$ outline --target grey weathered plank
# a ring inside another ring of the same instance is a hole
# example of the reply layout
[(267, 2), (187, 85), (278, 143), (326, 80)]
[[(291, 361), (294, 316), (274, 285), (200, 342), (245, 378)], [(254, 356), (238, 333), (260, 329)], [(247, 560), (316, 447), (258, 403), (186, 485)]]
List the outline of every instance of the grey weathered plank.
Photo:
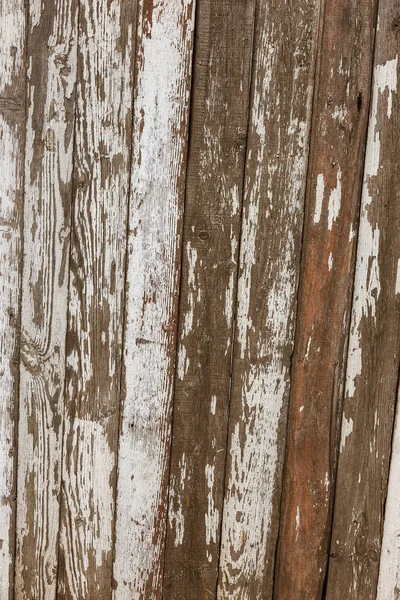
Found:
[(225, 467), (233, 318), (235, 307), (238, 253), (249, 96), (255, 1), (251, 0), (197, 0), (196, 33), (190, 132), (190, 141), (184, 222), (181, 294), (179, 315), (177, 368), (175, 376), (174, 410), (168, 520), (163, 598), (179, 599), (213, 597), (216, 592)]
[(112, 571), (121, 371), (127, 209), (128, 203), (132, 113), (133, 61), (136, 29), (136, 4), (126, 0), (80, 0), (79, 12), (77, 95), (74, 165), (74, 201), (72, 218), (65, 402), (65, 416), (59, 581), (58, 598), (79, 600), (86, 598), (111, 598)]
[[(399, 64), (399, 4), (397, 0), (388, 0), (379, 4), (370, 113), (363, 186), (348, 356), (344, 405), (330, 558), (326, 599), (330, 600), (342, 598), (353, 599), (375, 599), (376, 593), (391, 444), (391, 439), (397, 390), (400, 354), (400, 291), (399, 276), (400, 238), (399, 234), (400, 210), (398, 199), (400, 172), (398, 168), (400, 113), (398, 90)], [(397, 592), (389, 589), (385, 598), (396, 598)]]
[(25, 76), (26, 72), (25, 51), (26, 18), (24, 1), (16, 0), (0, 0), (0, 207), (0, 392), (1, 396), (0, 411), (0, 597), (5, 600), (13, 600), (13, 583), (15, 538), (16, 494), (16, 429), (18, 390), (18, 364), (20, 309), (20, 292), (22, 253), (21, 234), (23, 203), (25, 123)]
[(290, 380), (290, 364), (293, 342), (304, 202), (319, 9), (319, 1), (300, 1), (288, 4), (275, 0), (257, 2), (255, 29), (255, 44), (241, 242), (237, 316), (233, 365), (228, 460), (222, 531), (218, 598), (234, 598), (240, 600), (268, 599), (272, 597), (275, 548), (279, 522), (279, 504), (284, 451), (286, 413)]
[(114, 598), (118, 600), (151, 600), (161, 598), (166, 516), (172, 397), (176, 339), (182, 219), (186, 169), (186, 154), (195, 7), (193, 0), (183, 0), (179, 2), (143, 0), (139, 4), (138, 36), (136, 61), (137, 69), (134, 114), (134, 133), (129, 223), (127, 287), (124, 364), (125, 389), (119, 455)]
[(44, 4), (30, 3), (27, 42), (28, 80), (27, 102), (24, 219), (24, 261), (22, 283), (22, 322), (20, 366), (20, 381), (16, 581), (16, 599), (54, 600), (56, 594), (59, 518), (63, 402), (67, 313), (70, 212), (72, 196), (72, 160), (75, 96), (77, 3), (73, 0), (51, 0)]
[(358, 220), (367, 125), (376, 11), (376, 3), (369, 0), (326, 0), (325, 4), (315, 96), (302, 251), (302, 264), (299, 291), (299, 304), (289, 409), (286, 461), (279, 547), (275, 586), (275, 598), (282, 600), (290, 598), (318, 599), (322, 597), (329, 550), (335, 477), (349, 325)]

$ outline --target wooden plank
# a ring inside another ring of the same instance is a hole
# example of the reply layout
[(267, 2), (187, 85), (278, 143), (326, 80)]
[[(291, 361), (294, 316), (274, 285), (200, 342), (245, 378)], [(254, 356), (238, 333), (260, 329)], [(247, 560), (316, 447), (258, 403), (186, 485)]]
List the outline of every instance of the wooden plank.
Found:
[(125, 263), (130, 161), (132, 109), (133, 61), (136, 27), (135, 20), (135, 4), (124, 0), (81, 0), (79, 8), (77, 110), (74, 168), (75, 195), (72, 217), (66, 380), (66, 399), (61, 518), (61, 539), (58, 598), (80, 600), (84, 598), (111, 598), (116, 472), (118, 441)]
[(167, 541), (163, 599), (212, 598), (216, 593), (225, 465), (233, 316), (235, 308), (239, 235), (247, 126), (255, 2), (251, 0), (198, 0), (197, 4), (191, 128), (185, 208), (177, 370), (175, 377), (174, 409)]
[(24, 263), (22, 283), (22, 329), (21, 336), (17, 528), (16, 599), (54, 599), (56, 592), (59, 518), (63, 401), (67, 312), (69, 240), (72, 188), (72, 166), (76, 63), (76, 35), (77, 3), (69, 0), (29, 4), (29, 24), (27, 40), (28, 84), (24, 219)]
[[(400, 592), (400, 522), (399, 499), (400, 492), (399, 483), (400, 479), (399, 475), (400, 471), (400, 413), (399, 396), (397, 396), (397, 412), (391, 450), (390, 471), (384, 517), (383, 530), (383, 536), (380, 555), (378, 586), (376, 600), (383, 600), (399, 598)], [(398, 292), (400, 294), (400, 278), (395, 284), (399, 283)]]
[(162, 591), (163, 551), (166, 523), (169, 452), (177, 314), (181, 229), (185, 184), (187, 135), (194, 18), (194, 2), (190, 0), (178, 2), (141, 0), (139, 7), (137, 66), (134, 117), (134, 134), (129, 225), (126, 321), (126, 340), (124, 356), (124, 368), (126, 391), (119, 454), (119, 474), (116, 539), (116, 552), (114, 572), (115, 600), (160, 599)]
[(12, 600), (14, 588), (13, 582), (15, 537), (16, 497), (16, 428), (18, 394), (18, 366), (20, 311), (20, 290), (22, 257), (21, 231), (23, 208), (25, 124), (25, 77), (26, 73), (25, 50), (25, 33), (26, 23), (24, 2), (20, 0), (0, 0), (0, 152), (1, 162), (0, 185), (0, 390), (1, 397), (0, 412), (0, 597), (5, 600)]
[[(398, 0), (389, 0), (379, 4), (378, 27), (376, 37), (372, 93), (363, 186), (353, 303), (352, 311), (341, 440), (327, 590), (326, 600), (345, 597), (349, 600), (376, 597), (384, 508), (386, 494), (400, 355), (399, 282), (400, 239), (399, 232), (400, 209), (398, 201), (400, 174), (398, 169), (400, 108), (397, 90), (399, 73)], [(396, 597), (391, 593), (386, 598)]]
[(250, 600), (272, 597), (274, 558), (279, 519), (279, 505), (284, 449), (286, 411), (290, 379), (290, 362), (294, 339), (294, 328), (309, 137), (318, 22), (319, 2), (300, 1), (289, 4), (270, 0), (257, 3), (253, 75), (240, 258), (240, 274), (238, 286), (238, 308), (233, 365), (228, 460), (222, 531), (218, 597)]
[(313, 114), (312, 134), (305, 214), (297, 328), (292, 367), (292, 380), (287, 433), (287, 447), (275, 589), (275, 598), (283, 600), (289, 598), (320, 599), (323, 592), (329, 547), (337, 453), (340, 430), (341, 402), (343, 391), (355, 256), (355, 234), (357, 230), (362, 180), (363, 161), (367, 128), (376, 3), (369, 0), (326, 0), (324, 11), (324, 20)]

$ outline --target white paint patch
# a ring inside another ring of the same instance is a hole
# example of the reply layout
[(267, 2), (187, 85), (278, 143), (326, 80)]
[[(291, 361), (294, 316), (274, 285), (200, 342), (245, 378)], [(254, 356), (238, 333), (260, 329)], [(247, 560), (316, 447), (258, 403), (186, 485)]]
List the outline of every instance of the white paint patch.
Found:
[(206, 545), (209, 546), (212, 542), (217, 543), (218, 530), (219, 526), (219, 511), (216, 509), (213, 495), (214, 493), (215, 467), (216, 466), (207, 464), (205, 468), (205, 473), (208, 490), (207, 500), (208, 498), (207, 512), (205, 515), (206, 541)]
[(299, 506), (297, 506), (296, 513), (296, 542), (298, 538), (298, 536), (300, 525), (300, 510)]
[(329, 199), (328, 210), (328, 231), (332, 230), (333, 222), (338, 218), (341, 202), (341, 178), (342, 174), (340, 168), (338, 168), (337, 177), (337, 184), (335, 188), (331, 191)]
[(342, 426), (341, 434), (340, 447), (340, 452), (342, 452), (345, 446), (346, 440), (348, 436), (352, 433), (353, 429), (353, 421), (350, 417), (348, 420), (344, 414), (343, 413)]
[(316, 200), (314, 216), (314, 223), (319, 223), (321, 218), (322, 209), (325, 185), (324, 184), (324, 178), (323, 174), (319, 174), (317, 178), (316, 196)]
[(328, 267), (329, 271), (331, 271), (333, 266), (333, 256), (331, 251), (328, 258)]
[(215, 395), (213, 395), (211, 400), (211, 404), (210, 409), (212, 415), (215, 415), (216, 410), (217, 398)]
[(396, 280), (396, 286), (395, 291), (396, 289), (396, 294), (400, 293), (400, 259), (398, 259), (397, 269)]

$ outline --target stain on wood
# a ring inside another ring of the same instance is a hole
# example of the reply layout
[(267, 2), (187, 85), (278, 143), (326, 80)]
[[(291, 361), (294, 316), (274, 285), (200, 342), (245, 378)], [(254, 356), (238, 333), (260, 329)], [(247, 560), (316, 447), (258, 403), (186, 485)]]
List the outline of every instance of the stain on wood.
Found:
[(303, 600), (386, 600), (400, 598), (399, 426), (400, 252), (398, 194), (400, 111), (398, 96), (400, 9), (399, 0), (301, 0), (283, 3), (276, 0), (29, 0), (0, 0), (0, 513), (0, 600)]
[(310, 600), (322, 598), (327, 563), (337, 456), (352, 288), (369, 100), (376, 4), (368, 0), (327, 0), (324, 7), (314, 101), (312, 131), (302, 250), (302, 259), (296, 339), (291, 372), (291, 395), (287, 435), (287, 450), (275, 590), (275, 599), (296, 597)]

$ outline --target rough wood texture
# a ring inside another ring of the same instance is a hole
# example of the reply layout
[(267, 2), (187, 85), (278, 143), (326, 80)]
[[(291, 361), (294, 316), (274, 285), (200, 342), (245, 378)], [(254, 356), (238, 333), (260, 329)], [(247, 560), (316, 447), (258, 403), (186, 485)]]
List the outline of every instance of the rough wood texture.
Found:
[(269, 599), (272, 595), (275, 545), (278, 530), (280, 489), (284, 450), (285, 420), (290, 378), (290, 360), (293, 347), (296, 295), (299, 267), (304, 195), (306, 178), (318, 15), (318, 2), (301, 1), (287, 6), (276, 0), (259, 2), (257, 6), (250, 121), (244, 195), (243, 225), (241, 241), (238, 305), (233, 366), (228, 460), (222, 532), (218, 597), (244, 600)]
[(327, 564), (341, 411), (355, 255), (355, 234), (357, 230), (368, 114), (376, 4), (370, 0), (325, 0), (315, 95), (304, 226), (297, 330), (293, 362), (287, 438), (287, 452), (275, 588), (275, 599), (301, 598), (305, 600), (319, 600), (322, 596)]
[(76, 141), (74, 159), (74, 202), (72, 220), (65, 402), (66, 400), (61, 519), (61, 538), (58, 598), (75, 600), (111, 598), (116, 469), (118, 442), (122, 341), (127, 208), (128, 204), (132, 114), (133, 52), (135, 40), (135, 5), (127, 0), (81, 0), (79, 9)]
[(115, 600), (149, 600), (162, 598), (163, 552), (166, 524), (168, 474), (172, 399), (176, 340), (181, 234), (186, 168), (186, 154), (195, 7), (193, 0), (183, 0), (179, 2), (143, 0), (139, 5), (138, 39), (136, 61), (137, 68), (134, 115), (134, 132), (129, 223), (125, 349), (124, 356), (125, 394), (119, 452), (119, 472), (114, 594)]
[(255, 1), (251, 0), (197, 0), (191, 129), (184, 223), (183, 254), (177, 367), (175, 381), (173, 432), (164, 590), (164, 599), (212, 598), (216, 593), (225, 466), (233, 316), (235, 307), (239, 237), (247, 125)]
[[(340, 599), (375, 599), (376, 592), (385, 500), (386, 494), (395, 402), (397, 390), (400, 353), (400, 301), (399, 268), (400, 246), (400, 208), (398, 200), (400, 173), (398, 168), (400, 113), (398, 94), (399, 4), (397, 0), (379, 3), (379, 9), (370, 115), (365, 164), (349, 346), (339, 462), (326, 600)], [(396, 598), (397, 593), (391, 590), (385, 598)]]
[(1, 396), (0, 411), (0, 596), (2, 600), (13, 600), (13, 586), (16, 505), (16, 430), (18, 387), (18, 360), (20, 305), (21, 262), (22, 254), (21, 233), (24, 179), (25, 102), (25, 36), (26, 20), (24, 3), (19, 0), (0, 0), (0, 156), (1, 164), (0, 187), (0, 392)]
[(72, 193), (72, 164), (76, 63), (76, 31), (77, 3), (69, 0), (48, 1), (45, 8), (41, 2), (30, 3), (27, 43), (28, 83), (24, 218), (24, 261), (22, 285), (22, 330), (21, 334), (17, 536), (16, 585), (16, 599), (54, 600), (56, 591), (59, 520), (63, 401), (67, 312), (70, 212)]

